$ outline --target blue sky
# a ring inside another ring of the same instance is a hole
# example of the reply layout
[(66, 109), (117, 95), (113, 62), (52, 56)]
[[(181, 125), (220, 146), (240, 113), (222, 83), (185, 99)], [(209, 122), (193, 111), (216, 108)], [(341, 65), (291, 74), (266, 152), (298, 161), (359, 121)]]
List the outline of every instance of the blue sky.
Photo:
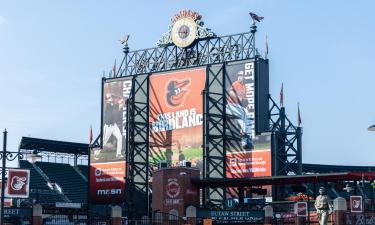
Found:
[(1, 1), (0, 7), (0, 128), (9, 130), (8, 149), (16, 150), (22, 136), (80, 142), (88, 142), (90, 123), (94, 129), (94, 135), (98, 135), (100, 124), (100, 88), (103, 70), (110, 70), (116, 57), (118, 62), (122, 57), (122, 49), (118, 40), (125, 32), (131, 35), (129, 43), (131, 50), (152, 47), (167, 29), (171, 17), (181, 9), (192, 9), (202, 14), (205, 25), (219, 35), (248, 31), (250, 26), (249, 11), (253, 11), (266, 18), (258, 25), (257, 40), (258, 48), (264, 49), (264, 36), (268, 33), (270, 50), (270, 88), (272, 96), (278, 101), (281, 83), (284, 82), (285, 103), (287, 113), (292, 121), (296, 121), (297, 102), (300, 102), (304, 130), (303, 139), (303, 161), (309, 163), (360, 165), (375, 165), (375, 132), (367, 132), (367, 127), (375, 123), (374, 85), (375, 81), (374, 65), (375, 39), (375, 1), (365, 1), (276, 1), (264, 0), (230, 1), (77, 1), (70, 0), (62, 1), (34, 0), (30, 1)]

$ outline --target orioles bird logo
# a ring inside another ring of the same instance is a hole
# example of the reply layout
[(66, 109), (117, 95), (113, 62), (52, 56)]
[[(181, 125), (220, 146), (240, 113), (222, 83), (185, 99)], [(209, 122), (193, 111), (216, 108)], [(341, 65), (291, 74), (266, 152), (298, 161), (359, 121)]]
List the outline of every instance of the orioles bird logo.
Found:
[(12, 177), (11, 181), (11, 185), (12, 189), (17, 191), (21, 190), (26, 183), (26, 177), (21, 177), (16, 176)]
[(188, 88), (187, 90), (186, 87), (190, 85), (190, 79), (177, 80), (171, 79), (173, 80), (170, 80), (167, 86), (166, 99), (167, 102), (169, 106), (173, 107), (177, 107), (181, 105), (185, 100), (186, 95), (190, 92)]

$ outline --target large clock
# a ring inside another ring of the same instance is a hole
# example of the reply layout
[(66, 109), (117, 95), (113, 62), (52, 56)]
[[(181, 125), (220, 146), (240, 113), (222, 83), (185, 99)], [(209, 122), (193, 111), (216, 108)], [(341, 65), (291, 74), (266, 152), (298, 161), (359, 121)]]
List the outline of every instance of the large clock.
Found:
[(196, 22), (192, 19), (188, 17), (183, 17), (174, 22), (174, 23), (171, 30), (171, 35), (173, 43), (177, 46), (183, 48), (188, 46), (192, 44), (196, 38), (197, 28)]

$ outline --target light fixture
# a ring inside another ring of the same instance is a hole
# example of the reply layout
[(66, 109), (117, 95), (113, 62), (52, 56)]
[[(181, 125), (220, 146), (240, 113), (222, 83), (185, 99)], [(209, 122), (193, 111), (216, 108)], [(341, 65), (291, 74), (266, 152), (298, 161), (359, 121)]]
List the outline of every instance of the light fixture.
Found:
[(343, 188), (343, 190), (348, 192), (349, 193), (355, 189), (353, 188), (348, 184), (347, 183), (345, 188)]

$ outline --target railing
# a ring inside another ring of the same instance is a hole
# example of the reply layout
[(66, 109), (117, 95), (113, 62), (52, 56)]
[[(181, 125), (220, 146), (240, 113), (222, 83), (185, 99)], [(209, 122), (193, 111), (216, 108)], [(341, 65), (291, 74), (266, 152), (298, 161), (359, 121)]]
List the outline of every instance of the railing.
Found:
[(171, 214), (159, 212), (155, 212), (153, 215), (153, 218), (143, 217), (145, 218), (139, 219), (133, 219), (129, 220), (125, 218), (123, 218), (122, 223), (124, 225), (181, 225), (186, 223), (188, 223), (181, 218), (181, 217)]

